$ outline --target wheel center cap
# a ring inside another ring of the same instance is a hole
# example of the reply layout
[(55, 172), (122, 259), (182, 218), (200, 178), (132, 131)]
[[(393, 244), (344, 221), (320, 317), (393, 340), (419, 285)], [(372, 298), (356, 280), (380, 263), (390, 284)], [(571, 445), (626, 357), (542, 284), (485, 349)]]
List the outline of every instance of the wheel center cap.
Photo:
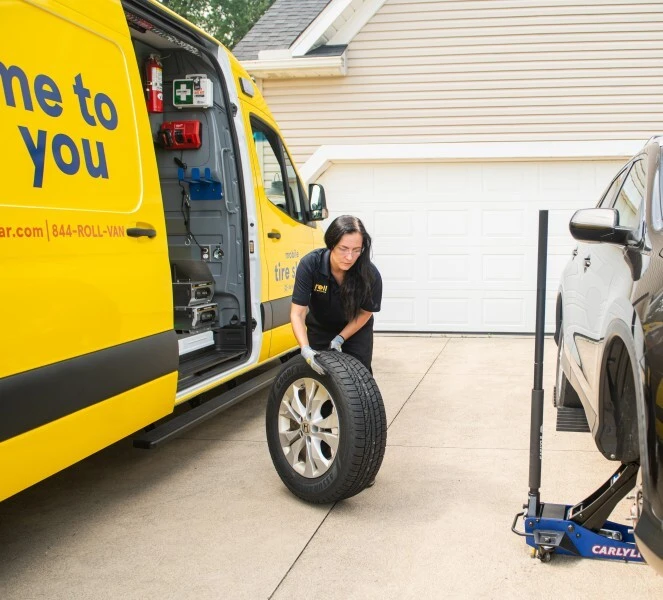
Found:
[(311, 426), (309, 422), (307, 421), (303, 421), (301, 425), (301, 429), (304, 434), (309, 435), (311, 432)]

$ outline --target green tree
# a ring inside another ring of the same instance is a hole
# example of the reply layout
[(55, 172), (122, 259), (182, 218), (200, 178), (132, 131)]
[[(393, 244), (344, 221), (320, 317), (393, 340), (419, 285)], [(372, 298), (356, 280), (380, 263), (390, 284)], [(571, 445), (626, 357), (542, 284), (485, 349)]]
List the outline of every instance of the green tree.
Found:
[(206, 31), (228, 47), (232, 49), (237, 42), (241, 40), (268, 8), (273, 4), (274, 0), (160, 0), (163, 4)]

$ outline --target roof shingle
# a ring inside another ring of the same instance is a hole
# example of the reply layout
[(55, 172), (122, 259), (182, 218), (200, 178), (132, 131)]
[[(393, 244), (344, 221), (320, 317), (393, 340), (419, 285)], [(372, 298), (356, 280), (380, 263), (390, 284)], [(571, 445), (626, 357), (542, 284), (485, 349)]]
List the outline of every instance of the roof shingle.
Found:
[(331, 0), (276, 0), (273, 4), (241, 41), (233, 48), (233, 54), (240, 60), (258, 60), (258, 52), (262, 50), (281, 49), (287, 49), (323, 10)]

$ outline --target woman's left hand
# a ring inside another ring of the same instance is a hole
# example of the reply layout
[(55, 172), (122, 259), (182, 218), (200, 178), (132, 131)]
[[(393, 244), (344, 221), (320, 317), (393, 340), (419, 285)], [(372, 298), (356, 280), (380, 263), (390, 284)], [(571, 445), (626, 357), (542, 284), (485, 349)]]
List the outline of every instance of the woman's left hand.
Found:
[(345, 340), (344, 339), (341, 335), (337, 335), (330, 343), (329, 348), (331, 350), (335, 350), (341, 352), (342, 352), (342, 344), (343, 344)]

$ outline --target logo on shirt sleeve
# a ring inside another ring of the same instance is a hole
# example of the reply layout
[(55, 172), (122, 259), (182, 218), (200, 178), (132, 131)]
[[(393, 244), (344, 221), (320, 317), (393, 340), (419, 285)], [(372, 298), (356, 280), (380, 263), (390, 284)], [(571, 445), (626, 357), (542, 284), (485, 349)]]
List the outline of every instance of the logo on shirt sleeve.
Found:
[(315, 284), (314, 287), (313, 291), (316, 292), (324, 294), (327, 293), (328, 286), (327, 285)]

